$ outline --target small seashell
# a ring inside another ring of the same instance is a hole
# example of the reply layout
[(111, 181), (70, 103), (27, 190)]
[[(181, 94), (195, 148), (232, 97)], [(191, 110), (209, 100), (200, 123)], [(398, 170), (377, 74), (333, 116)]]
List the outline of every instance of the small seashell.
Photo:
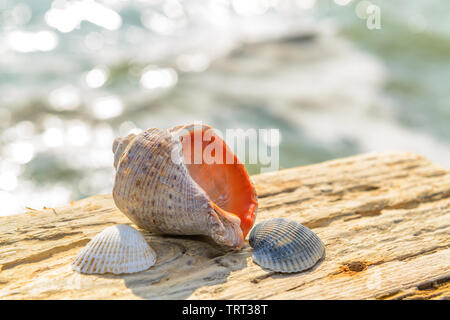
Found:
[(156, 261), (156, 252), (150, 247), (141, 233), (135, 229), (127, 225), (115, 225), (107, 228), (95, 236), (82, 250), (74, 260), (72, 264), (72, 269), (81, 273), (93, 274), (114, 273), (112, 274), (133, 273), (145, 270), (154, 265)]
[[(113, 195), (116, 206), (137, 225), (146, 230), (157, 233), (185, 235), (208, 235), (218, 244), (239, 248), (243, 246), (245, 237), (253, 225), (258, 204), (255, 190), (244, 166), (223, 140), (211, 127), (202, 125), (175, 126), (166, 131), (155, 128), (148, 129), (136, 135), (132, 134), (124, 138), (117, 138), (113, 145), (116, 173)], [(204, 158), (205, 154), (211, 156), (213, 161)]]
[(283, 272), (287, 273), (303, 271), (312, 267), (325, 255), (325, 249), (323, 243), (315, 233), (303, 225), (295, 221), (283, 218), (276, 218), (266, 220), (256, 225), (250, 233), (249, 240), (250, 246), (254, 249), (253, 260), (262, 267), (278, 272)]

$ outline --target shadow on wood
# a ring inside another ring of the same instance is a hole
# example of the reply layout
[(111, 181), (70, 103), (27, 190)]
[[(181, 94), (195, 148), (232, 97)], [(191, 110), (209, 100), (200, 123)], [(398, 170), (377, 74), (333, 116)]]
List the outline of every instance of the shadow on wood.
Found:
[(102, 276), (106, 278), (123, 278), (127, 287), (131, 289), (136, 296), (147, 299), (186, 299), (196, 290), (201, 287), (225, 283), (230, 273), (247, 267), (247, 258), (252, 254), (247, 250), (235, 251), (217, 245), (206, 237), (198, 236), (155, 236), (144, 230), (140, 230), (150, 245), (156, 250), (158, 258), (156, 264), (146, 271), (130, 275), (114, 276)]

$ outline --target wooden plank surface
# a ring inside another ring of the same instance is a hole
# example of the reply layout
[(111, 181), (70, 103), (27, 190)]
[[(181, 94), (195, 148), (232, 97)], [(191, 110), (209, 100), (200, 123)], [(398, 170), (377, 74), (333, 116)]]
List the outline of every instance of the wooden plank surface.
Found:
[(80, 275), (70, 269), (71, 260), (90, 239), (106, 227), (120, 223), (134, 225), (116, 208), (110, 195), (91, 197), (60, 208), (30, 211), (23, 214), (0, 218), (0, 299), (284, 299), (450, 299), (450, 172), (417, 155), (406, 153), (374, 153), (336, 160), (252, 177), (259, 196), (259, 208), (256, 223), (271, 217), (288, 217), (303, 223), (319, 235), (326, 247), (326, 258), (310, 271), (293, 274), (280, 274), (263, 270), (251, 260), (252, 251), (248, 244), (240, 251), (231, 251), (219, 247), (204, 237), (182, 236), (158, 236), (141, 230), (148, 241), (158, 253), (158, 263), (147, 271), (131, 275)]

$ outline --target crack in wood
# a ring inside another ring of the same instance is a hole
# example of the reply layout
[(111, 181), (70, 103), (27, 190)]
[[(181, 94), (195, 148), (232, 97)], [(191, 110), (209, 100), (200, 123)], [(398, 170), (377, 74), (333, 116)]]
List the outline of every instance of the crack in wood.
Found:
[(47, 250), (42, 251), (16, 260), (12, 260), (8, 262), (2, 263), (2, 271), (8, 269), (13, 268), (19, 265), (34, 263), (41, 261), (48, 258), (57, 253), (61, 252), (66, 251), (73, 248), (85, 245), (91, 240), (89, 239), (79, 239), (81, 240), (74, 241), (64, 245), (58, 246), (53, 247)]

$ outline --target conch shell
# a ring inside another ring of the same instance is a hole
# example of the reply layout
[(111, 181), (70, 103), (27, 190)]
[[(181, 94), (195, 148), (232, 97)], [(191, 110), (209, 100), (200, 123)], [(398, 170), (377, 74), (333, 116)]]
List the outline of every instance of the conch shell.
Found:
[(166, 131), (155, 128), (144, 131), (137, 135), (131, 134), (124, 138), (117, 138), (113, 145), (116, 173), (113, 195), (116, 206), (138, 226), (146, 230), (157, 233), (185, 235), (207, 235), (217, 243), (238, 249), (243, 246), (245, 237), (254, 223), (258, 204), (255, 190), (244, 166), (222, 139), (207, 125), (188, 125), (175, 127)]

